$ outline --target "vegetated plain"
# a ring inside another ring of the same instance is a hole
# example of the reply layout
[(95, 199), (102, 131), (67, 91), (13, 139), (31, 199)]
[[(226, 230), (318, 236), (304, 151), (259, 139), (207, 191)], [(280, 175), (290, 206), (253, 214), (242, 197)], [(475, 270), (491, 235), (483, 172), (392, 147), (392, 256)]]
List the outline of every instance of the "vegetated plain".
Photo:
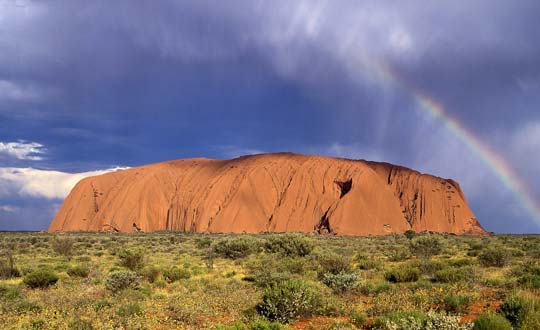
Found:
[(285, 234), (237, 235), (166, 232), (130, 234), (84, 233), (55, 234), (41, 233), (0, 233), (0, 324), (3, 329), (200, 329), (233, 330), (296, 329), (540, 329), (540, 236), (526, 235), (459, 236), (428, 233), (419, 234), (409, 231), (404, 234), (364, 237), (325, 236), (290, 233)]

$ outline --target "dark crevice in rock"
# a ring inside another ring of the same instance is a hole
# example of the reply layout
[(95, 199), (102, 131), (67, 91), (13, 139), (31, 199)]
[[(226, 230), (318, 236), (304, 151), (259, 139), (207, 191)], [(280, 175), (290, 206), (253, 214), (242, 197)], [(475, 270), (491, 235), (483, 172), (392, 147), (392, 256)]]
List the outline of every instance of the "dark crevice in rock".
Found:
[(338, 186), (340, 190), (340, 199), (342, 198), (351, 190), (352, 186), (352, 179), (348, 179), (350, 180), (342, 181), (335, 181), (335, 182)]
[(103, 231), (114, 232), (120, 232), (120, 230), (111, 223), (109, 224), (105, 224), (103, 225), (101, 230)]
[(391, 167), (388, 173), (387, 182), (388, 185), (391, 185), (392, 183), (392, 174), (394, 169), (392, 168), (394, 167)]
[(331, 234), (333, 233), (329, 223), (328, 212), (330, 211), (330, 207), (323, 215), (320, 220), (318, 224), (315, 228), (315, 231), (319, 234)]
[(143, 232), (141, 228), (136, 225), (138, 224), (134, 223), (132, 225), (134, 229), (138, 232)]
[(93, 195), (92, 193), (93, 200), (94, 212), (97, 213), (99, 212), (99, 208), (97, 200), (98, 196), (100, 195), (98, 190), (95, 188), (93, 184), (91, 184), (92, 189), (93, 191)]

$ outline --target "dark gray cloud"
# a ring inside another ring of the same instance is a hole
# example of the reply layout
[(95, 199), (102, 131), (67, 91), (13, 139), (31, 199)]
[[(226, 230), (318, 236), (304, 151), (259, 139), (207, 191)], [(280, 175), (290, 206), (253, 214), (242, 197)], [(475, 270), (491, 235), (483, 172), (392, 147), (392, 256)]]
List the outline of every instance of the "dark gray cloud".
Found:
[[(449, 114), (504, 158), (524, 182), (533, 182), (539, 175), (538, 142), (540, 138), (540, 45), (537, 41), (539, 1), (396, 2), (380, 1), (149, 1), (4, 1), (0, 1), (0, 142), (34, 141), (47, 147), (47, 157), (39, 162), (3, 157), (2, 166), (33, 167), (81, 172), (119, 165), (134, 165), (174, 158), (196, 156), (223, 157), (256, 151), (298, 151), (391, 161), (460, 180), (477, 215), (490, 231), (539, 231), (536, 223), (520, 204), (520, 198), (504, 187), (490, 165), (438, 121), (420, 110), (414, 93), (423, 93), (443, 104)], [(380, 69), (384, 64), (401, 77), (399, 83)], [(540, 188), (531, 184), (531, 195), (539, 202)], [(11, 206), (28, 205), (28, 201), (9, 201)], [(35, 227), (43, 228), (48, 220), (43, 217)]]

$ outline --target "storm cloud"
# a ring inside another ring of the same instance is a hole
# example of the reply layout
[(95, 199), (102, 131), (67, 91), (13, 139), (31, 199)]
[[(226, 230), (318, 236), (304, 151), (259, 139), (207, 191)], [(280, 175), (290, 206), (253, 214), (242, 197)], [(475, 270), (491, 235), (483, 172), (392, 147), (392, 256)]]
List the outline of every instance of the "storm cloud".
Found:
[[(421, 93), (442, 104), (448, 114), (509, 164), (523, 182), (538, 182), (540, 163), (540, 48), (535, 31), (540, 31), (539, 1), (396, 2), (384, 1), (153, 1), (5, 1), (0, 1), (0, 165), (5, 172), (9, 168), (79, 173), (185, 157), (200, 156), (222, 158), (263, 151), (289, 151), (389, 161), (460, 181), (473, 209), (486, 229), (501, 232), (540, 232), (539, 221), (525, 209), (519, 197), (505, 186), (490, 165), (438, 120), (421, 112), (415, 95)], [(16, 228), (17, 214), (62, 202), (59, 196), (50, 202), (14, 196), (0, 198), (0, 205), (9, 205), (9, 228)], [(33, 153), (20, 158), (6, 145), (26, 140), (46, 148), (47, 154)], [(52, 211), (25, 221), (24, 228), (43, 229), (47, 226)], [(529, 194), (540, 205), (540, 186), (528, 183)], [(399, 82), (384, 76), (381, 65), (393, 71)], [(6, 208), (0, 211), (0, 230), (8, 222)]]

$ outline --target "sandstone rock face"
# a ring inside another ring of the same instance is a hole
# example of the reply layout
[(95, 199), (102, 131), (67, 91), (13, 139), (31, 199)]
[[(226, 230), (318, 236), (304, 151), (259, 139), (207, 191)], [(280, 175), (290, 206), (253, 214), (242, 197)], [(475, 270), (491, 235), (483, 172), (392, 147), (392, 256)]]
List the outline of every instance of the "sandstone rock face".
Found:
[(281, 153), (246, 156), (230, 160), (216, 160), (200, 158), (171, 161), (149, 165), (87, 178), (79, 182), (66, 199), (50, 226), (49, 231), (117, 231), (126, 232), (166, 230), (205, 232), (221, 232), (250, 233), (295, 231), (352, 235), (375, 235), (402, 232), (406, 230), (446, 232), (460, 234), (483, 234), (484, 231), (468, 206), (459, 185), (453, 181), (419, 173), (413, 170), (385, 163)]

